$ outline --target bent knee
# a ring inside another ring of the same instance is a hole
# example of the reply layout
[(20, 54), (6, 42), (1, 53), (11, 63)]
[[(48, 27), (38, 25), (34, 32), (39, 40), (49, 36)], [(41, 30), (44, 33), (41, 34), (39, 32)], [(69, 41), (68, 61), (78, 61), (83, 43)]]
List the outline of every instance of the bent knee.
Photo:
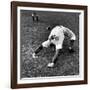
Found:
[(48, 47), (50, 45), (50, 41), (48, 40), (42, 43), (43, 48), (44, 47)]

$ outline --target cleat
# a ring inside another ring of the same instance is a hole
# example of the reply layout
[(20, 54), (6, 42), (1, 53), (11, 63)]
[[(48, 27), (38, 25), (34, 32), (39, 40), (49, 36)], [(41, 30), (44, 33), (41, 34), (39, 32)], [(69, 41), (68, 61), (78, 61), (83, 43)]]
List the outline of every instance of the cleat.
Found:
[(38, 58), (38, 55), (37, 57), (35, 53), (33, 53), (32, 56), (34, 58)]

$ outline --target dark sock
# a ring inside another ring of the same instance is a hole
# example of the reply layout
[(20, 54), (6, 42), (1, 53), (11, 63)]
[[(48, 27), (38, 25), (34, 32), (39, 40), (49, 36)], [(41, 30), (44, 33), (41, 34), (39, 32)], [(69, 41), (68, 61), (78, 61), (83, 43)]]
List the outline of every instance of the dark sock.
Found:
[(35, 54), (39, 53), (43, 48), (43, 46), (41, 45), (35, 50)]

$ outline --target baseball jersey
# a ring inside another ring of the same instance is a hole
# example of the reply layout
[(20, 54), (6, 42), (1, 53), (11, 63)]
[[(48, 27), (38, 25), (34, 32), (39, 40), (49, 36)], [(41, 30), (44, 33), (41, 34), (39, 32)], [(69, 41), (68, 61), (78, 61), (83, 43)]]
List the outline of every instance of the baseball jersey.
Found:
[(49, 39), (52, 35), (55, 36), (56, 36), (58, 41), (62, 38), (64, 38), (64, 35), (68, 36), (69, 38), (75, 40), (76, 38), (75, 34), (69, 29), (61, 25), (59, 26), (57, 26), (53, 28), (49, 36)]
[[(52, 30), (49, 36), (47, 41), (46, 41), (41, 44), (45, 47), (47, 47), (51, 44), (49, 43), (53, 43), (56, 47), (56, 49), (61, 49), (63, 44), (63, 40), (64, 40), (66, 34), (71, 40), (76, 40), (76, 37), (74, 33), (69, 29), (61, 25), (59, 26), (55, 26)], [(51, 39), (52, 37), (53, 35), (53, 39)]]
[(76, 40), (76, 37), (74, 33), (69, 29), (61, 25), (59, 26), (57, 26), (53, 28), (48, 38), (51, 38), (52, 34), (55, 38), (50, 41), (58, 47), (56, 48), (61, 47), (62, 48), (63, 41), (65, 37), (66, 34), (71, 40)]

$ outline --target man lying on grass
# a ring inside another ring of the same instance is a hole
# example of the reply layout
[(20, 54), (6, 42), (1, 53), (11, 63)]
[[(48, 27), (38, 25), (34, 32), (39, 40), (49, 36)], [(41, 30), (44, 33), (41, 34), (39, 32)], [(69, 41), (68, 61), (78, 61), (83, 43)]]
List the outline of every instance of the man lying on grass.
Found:
[(52, 59), (52, 60), (48, 65), (48, 67), (53, 67), (59, 54), (59, 53), (62, 49), (62, 47), (65, 36), (66, 34), (70, 39), (70, 44), (69, 49), (71, 53), (73, 50), (72, 45), (73, 47), (73, 44), (76, 39), (76, 37), (74, 33), (69, 29), (61, 25), (60, 26), (58, 25), (56, 26), (52, 29), (47, 41), (43, 42), (42, 45), (39, 46), (35, 51), (32, 56), (34, 57), (32, 58), (37, 58), (37, 56), (38, 58), (37, 53), (39, 53), (43, 48), (44, 47), (48, 48), (47, 47), (51, 45), (49, 44), (54, 44), (55, 46), (55, 50), (56, 48), (55, 54)]

